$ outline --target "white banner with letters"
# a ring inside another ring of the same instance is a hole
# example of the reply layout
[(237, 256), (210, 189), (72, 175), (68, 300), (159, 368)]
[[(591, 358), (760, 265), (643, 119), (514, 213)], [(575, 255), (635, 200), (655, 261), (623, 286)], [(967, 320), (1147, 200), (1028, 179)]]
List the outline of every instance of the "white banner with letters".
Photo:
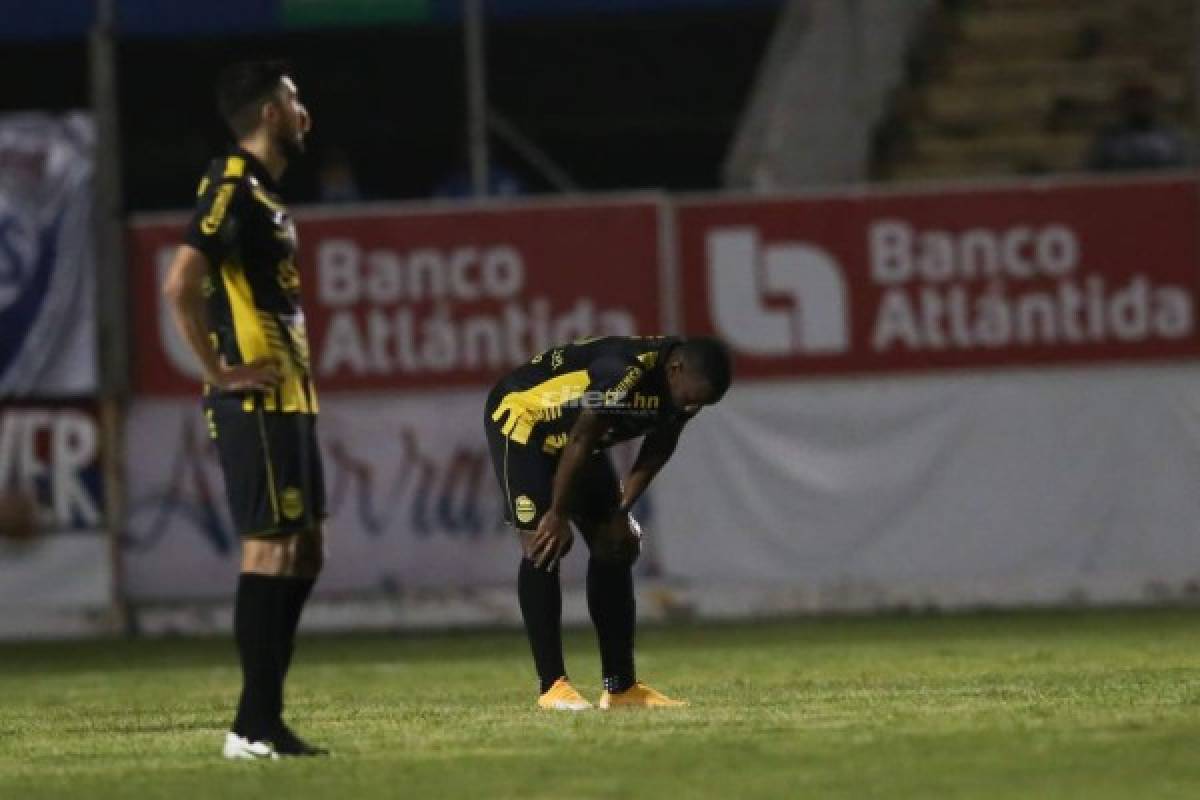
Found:
[(1194, 597), (1200, 576), (1200, 369), (1194, 366), (1004, 372), (895, 380), (736, 383), (724, 401), (692, 421), (657, 486), (658, 535), (667, 577), (703, 593), (742, 586), (746, 612), (785, 608), (796, 610), (950, 607), (979, 605), (1137, 603)]
[[(317, 594), (328, 599), (479, 590), (514, 585), (521, 552), (512, 530), (504, 525), (501, 498), (483, 432), (484, 389), (428, 393), (322, 394), (318, 433), (323, 453), (329, 517), (325, 524), (328, 556)], [(230, 523), (224, 485), (214, 446), (207, 437), (199, 400), (138, 400), (132, 407), (128, 425), (129, 512), (123, 549), (127, 591), (136, 602), (231, 599), (239, 563), (239, 540)], [(563, 566), (568, 583), (581, 578), (587, 551), (581, 544)], [(626, 449), (613, 453), (619, 469), (627, 471), (633, 451)], [(653, 521), (653, 507), (649, 499), (637, 511), (645, 521)], [(652, 551), (644, 560), (649, 570), (656, 559)]]
[(91, 211), (91, 196), (94, 134), (90, 117), (79, 112), (65, 115), (29, 114), (0, 115), (0, 398), (16, 396), (81, 396), (94, 392), (97, 384), (95, 322), (95, 271)]
[[(34, 527), (38, 535), (30, 537), (13, 529), (0, 542), (0, 601), (7, 611), (0, 623), (0, 635), (49, 633), (63, 628), (55, 621), (29, 615), (35, 612), (60, 612), (104, 609), (109, 603), (112, 573), (108, 539), (103, 530), (103, 489), (100, 461), (101, 438), (95, 407), (90, 402), (10, 401), (0, 408), (0, 493), (8, 509), (4, 523), (23, 531)], [(15, 515), (15, 497), (24, 498), (22, 509), (33, 513)]]
[[(965, 373), (923, 378), (736, 383), (724, 401), (694, 419), (638, 515), (647, 534), (640, 569), (645, 614), (751, 615), (786, 611), (1155, 602), (1193, 597), (1200, 580), (1200, 373), (1194, 366)], [(403, 601), (452, 595), (509, 598), (518, 559), (518, 547), (502, 522), (500, 498), (483, 437), (481, 391), (325, 396), (319, 426), (329, 494), (328, 561), (318, 591), (326, 600), (391, 597)], [(238, 567), (238, 540), (230, 526), (222, 478), (196, 401), (167, 399), (134, 403), (129, 423), (130, 507), (123, 554), (130, 598), (141, 603), (230, 599)], [(564, 563), (568, 587), (581, 578), (587, 551), (580, 545)], [(615, 454), (619, 472), (628, 470), (632, 449)], [(480, 608), (467, 620), (496, 618)]]

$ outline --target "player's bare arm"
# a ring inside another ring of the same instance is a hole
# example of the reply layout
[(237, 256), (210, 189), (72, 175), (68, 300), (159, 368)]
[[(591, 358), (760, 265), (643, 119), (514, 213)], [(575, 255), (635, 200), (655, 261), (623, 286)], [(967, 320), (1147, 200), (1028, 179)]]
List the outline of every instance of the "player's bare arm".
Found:
[(637, 501), (663, 466), (668, 462), (675, 450), (683, 425), (677, 422), (651, 431), (644, 439), (636, 460), (623, 486), (621, 503), (618, 513), (627, 513)]
[(184, 243), (176, 252), (163, 287), (163, 292), (168, 302), (175, 325), (202, 367), (205, 381), (222, 390), (264, 390), (277, 385), (280, 379), (280, 365), (273, 358), (264, 358), (245, 365), (230, 366), (222, 362), (209, 344), (203, 284), (209, 269), (208, 260), (202, 252)]
[(574, 480), (608, 426), (603, 417), (588, 409), (582, 412), (572, 428), (555, 472), (551, 505), (540, 521), (528, 549), (531, 559), (539, 568), (552, 569), (561, 557), (569, 551), (573, 536), (570, 528), (567, 503)]

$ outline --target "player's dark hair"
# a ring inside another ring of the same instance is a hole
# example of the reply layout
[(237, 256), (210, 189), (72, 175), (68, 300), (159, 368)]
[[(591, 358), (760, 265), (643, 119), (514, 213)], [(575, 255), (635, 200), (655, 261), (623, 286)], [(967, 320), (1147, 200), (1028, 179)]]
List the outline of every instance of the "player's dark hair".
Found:
[(217, 79), (216, 90), (218, 110), (237, 139), (252, 133), (259, 123), (262, 104), (272, 99), (279, 88), (281, 80), (289, 71), (288, 63), (278, 60), (260, 60), (235, 63), (222, 70)]
[(697, 372), (705, 378), (714, 392), (713, 402), (719, 401), (728, 389), (732, 378), (731, 356), (728, 347), (721, 340), (714, 337), (697, 337), (684, 340), (679, 346), (678, 352), (686, 367)]

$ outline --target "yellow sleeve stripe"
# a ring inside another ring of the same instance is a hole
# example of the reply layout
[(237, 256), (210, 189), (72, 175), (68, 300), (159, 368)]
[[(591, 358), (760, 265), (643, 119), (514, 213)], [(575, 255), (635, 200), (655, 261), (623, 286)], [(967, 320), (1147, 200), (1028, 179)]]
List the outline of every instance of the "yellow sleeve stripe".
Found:
[(226, 214), (237, 186), (233, 183), (225, 183), (220, 186), (214, 199), (211, 209), (201, 222), (200, 227), (203, 233), (210, 236), (217, 233)]
[[(501, 433), (519, 444), (526, 444), (535, 424), (539, 421), (561, 417), (561, 406), (582, 396), (591, 381), (587, 370), (577, 370), (554, 378), (522, 391), (509, 393), (504, 396), (491, 416), (492, 420), (501, 424)], [(507, 419), (500, 421), (507, 412)]]
[(244, 175), (246, 166), (244, 158), (237, 156), (232, 156), (227, 159), (223, 178), (240, 178)]
[(273, 461), (271, 457), (270, 443), (266, 434), (265, 421), (260, 409), (257, 416), (260, 438), (260, 443), (267, 473), (268, 493), (275, 525), (279, 523), (281, 519), (279, 503), (276, 487)]
[(285, 211), (285, 207), (280, 203), (271, 198), (266, 192), (259, 188), (255, 187), (252, 191), (253, 196), (261, 203), (269, 209), (276, 212), (281, 212)]

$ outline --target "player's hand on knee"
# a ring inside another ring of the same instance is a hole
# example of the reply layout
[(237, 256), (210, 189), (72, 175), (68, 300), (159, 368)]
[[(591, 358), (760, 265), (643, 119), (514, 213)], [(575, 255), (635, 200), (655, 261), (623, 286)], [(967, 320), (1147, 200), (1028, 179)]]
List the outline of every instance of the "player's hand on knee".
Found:
[(573, 535), (567, 518), (549, 509), (543, 516), (538, 524), (530, 550), (530, 558), (537, 567), (549, 570), (554, 569), (560, 559), (568, 553), (573, 543)]

